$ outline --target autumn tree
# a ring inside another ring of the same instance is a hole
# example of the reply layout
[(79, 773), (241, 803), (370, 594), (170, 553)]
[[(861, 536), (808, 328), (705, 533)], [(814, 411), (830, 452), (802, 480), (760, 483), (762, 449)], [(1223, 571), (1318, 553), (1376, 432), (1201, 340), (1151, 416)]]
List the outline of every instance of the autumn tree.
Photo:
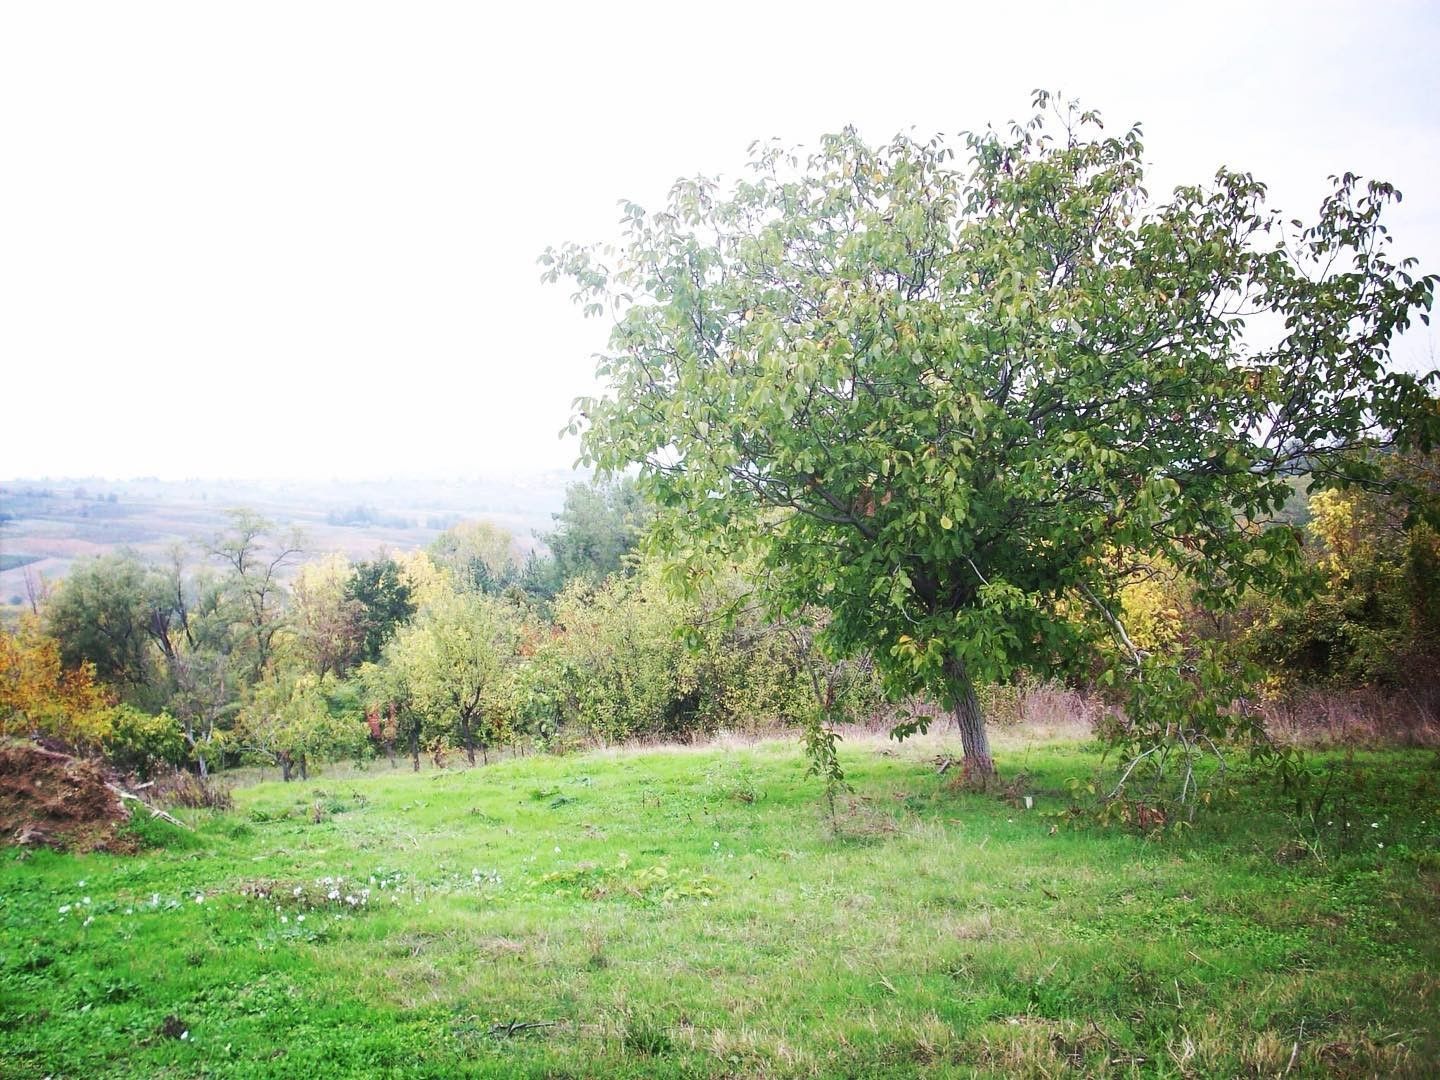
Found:
[(415, 591), (406, 579), (404, 569), (394, 558), (383, 554), (356, 564), (346, 584), (346, 597), (360, 605), (359, 625), (361, 636), (357, 658), (362, 662), (378, 662), (384, 647), (399, 627), (410, 620), (417, 610)]
[(318, 676), (343, 675), (359, 659), (366, 634), (364, 606), (350, 593), (355, 571), (343, 554), (335, 553), (303, 566), (296, 574), (292, 587), (294, 623), (300, 646), (311, 668)]
[(360, 751), (366, 731), (358, 717), (349, 717), (333, 707), (328, 697), (336, 685), (332, 677), (323, 677), (290, 665), (277, 665), (254, 689), (253, 694), (241, 712), (231, 741), (242, 751), (278, 766), (287, 782), (297, 768), (302, 779), (308, 778), (310, 763)]
[(586, 459), (610, 475), (632, 468), (657, 510), (652, 542), (675, 558), (678, 587), (739, 554), (759, 559), (763, 592), (776, 616), (813, 604), (828, 610), (827, 646), (845, 653), (871, 649), (895, 694), (926, 692), (953, 709), (972, 775), (995, 771), (975, 684), (1025, 670), (1088, 670), (1102, 641), (1116, 641), (1114, 676), (1131, 687), (1131, 720), (1155, 734), (1224, 734), (1234, 722), (1219, 691), (1177, 711), (1162, 706), (1191, 694), (1177, 659), (1136, 650), (1118, 616), (1118, 595), (1145, 560), (1162, 559), (1186, 574), (1207, 606), (1229, 606), (1244, 591), (1282, 588), (1302, 561), (1294, 529), (1266, 526), (1288, 497), (1291, 474), (1306, 469), (1322, 485), (1363, 477), (1356, 450), (1422, 437), (1435, 420), (1423, 382), (1388, 369), (1391, 340), (1431, 303), (1435, 280), (1393, 255), (1381, 214), (1399, 195), (1389, 184), (1341, 176), (1309, 225), (1268, 209), (1262, 182), (1230, 169), (1157, 200), (1146, 194), (1140, 129), (1105, 133), (1097, 115), (1038, 94), (1032, 121), (951, 140), (902, 137), (875, 147), (847, 129), (805, 155), (768, 144), (754, 147), (749, 176), (727, 187), (706, 177), (678, 182), (658, 214), (627, 203), (618, 251), (569, 245), (541, 256), (548, 280), (569, 279), (584, 310), (615, 320), (600, 372), (609, 390), (578, 406)]
[(296, 529), (281, 533), (273, 523), (249, 510), (237, 509), (229, 512), (230, 528), (214, 536), (204, 545), (206, 553), (224, 568), (226, 592), (234, 625), (242, 638), (249, 676), (253, 681), (263, 674), (271, 661), (276, 637), (284, 627), (286, 589), (282, 580), (286, 569), (298, 562), (303, 552), (303, 538)]
[(414, 708), (437, 728), (456, 733), (470, 763), (474, 764), (477, 745), (483, 753), (502, 738), (508, 713), (507, 678), (514, 663), (521, 630), (519, 614), (506, 601), (472, 592), (457, 591), (440, 598), (422, 610), (415, 620), (398, 634), (387, 651), (391, 663), (398, 668)]
[(498, 593), (514, 582), (520, 569), (520, 563), (514, 538), (507, 530), (486, 521), (468, 521), (445, 531), (429, 546), (428, 553), (434, 564), (449, 575), (455, 588), (485, 593)]
[(49, 737), (77, 747), (97, 750), (110, 730), (110, 695), (95, 681), (93, 666), (87, 662), (68, 668), (62, 663), (60, 643), (44, 633), (38, 619), (28, 614), (14, 631), (0, 629), (0, 736)]

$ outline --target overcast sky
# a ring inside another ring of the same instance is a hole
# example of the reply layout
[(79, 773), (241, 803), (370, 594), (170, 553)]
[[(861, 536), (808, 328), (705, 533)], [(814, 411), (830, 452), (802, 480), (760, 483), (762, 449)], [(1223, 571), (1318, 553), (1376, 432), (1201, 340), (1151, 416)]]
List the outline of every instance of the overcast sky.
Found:
[[(654, 206), (677, 175), (737, 171), (754, 137), (805, 143), (851, 122), (876, 141), (903, 129), (953, 132), (1026, 115), (1032, 88), (1058, 88), (1101, 110), (1110, 126), (1144, 122), (1152, 192), (1206, 178), (1223, 162), (1270, 182), (1274, 205), (1310, 217), (1332, 173), (1348, 169), (1393, 180), (1407, 195), (1392, 221), (1400, 249), (1440, 270), (1440, 3), (1083, 3), (783, 3), (516, 5), (413, 3), (45, 2), (0, 5), (0, 477), (46, 475), (303, 477), (526, 472), (572, 464), (577, 446), (557, 439), (575, 396), (590, 391), (604, 326), (582, 320), (561, 288), (540, 286), (534, 257), (549, 243), (614, 239), (621, 196)], [(1428, 363), (1429, 334), (1401, 343), (1409, 367)]]

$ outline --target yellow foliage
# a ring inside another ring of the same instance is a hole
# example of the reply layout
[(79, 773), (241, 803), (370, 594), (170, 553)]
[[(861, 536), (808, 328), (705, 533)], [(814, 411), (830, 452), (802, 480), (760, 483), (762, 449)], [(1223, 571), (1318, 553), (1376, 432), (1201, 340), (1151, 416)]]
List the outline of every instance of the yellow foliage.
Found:
[(1152, 652), (1168, 650), (1179, 642), (1184, 632), (1186, 599), (1183, 587), (1173, 575), (1158, 574), (1128, 584), (1121, 590), (1122, 620), (1131, 639), (1139, 649)]
[(441, 602), (454, 591), (446, 575), (424, 551), (410, 551), (395, 554), (394, 558), (400, 569), (401, 579), (410, 590), (411, 598), (418, 608), (431, 607)]
[(16, 632), (0, 632), (0, 736), (48, 736), (76, 746), (96, 746), (108, 735), (111, 723), (110, 701), (105, 691), (95, 683), (93, 666), (87, 663), (67, 672), (61, 667), (59, 643), (42, 632), (35, 617), (27, 617)]

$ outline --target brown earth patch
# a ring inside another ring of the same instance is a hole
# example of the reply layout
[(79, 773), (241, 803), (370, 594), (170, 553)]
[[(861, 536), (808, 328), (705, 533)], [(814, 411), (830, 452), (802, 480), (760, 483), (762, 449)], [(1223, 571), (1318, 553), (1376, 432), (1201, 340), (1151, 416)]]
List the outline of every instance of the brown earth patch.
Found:
[(126, 852), (135, 850), (134, 840), (119, 833), (119, 827), (129, 819), (129, 813), (104, 771), (92, 762), (27, 742), (0, 742), (0, 842), (46, 846), (76, 852), (103, 850)]

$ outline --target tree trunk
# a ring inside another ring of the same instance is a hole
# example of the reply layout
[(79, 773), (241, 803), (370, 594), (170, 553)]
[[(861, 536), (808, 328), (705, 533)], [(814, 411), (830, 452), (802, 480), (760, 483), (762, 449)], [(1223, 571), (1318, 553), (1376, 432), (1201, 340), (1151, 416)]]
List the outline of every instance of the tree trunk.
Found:
[(468, 761), (471, 766), (475, 766), (475, 748), (470, 718), (462, 715), (461, 722), (461, 730)]
[(307, 757), (305, 754), (301, 754), (299, 760), (299, 766), (301, 778), (303, 780), (308, 780), (308, 770)]
[(282, 754), (277, 756), (277, 760), (281, 770), (283, 782), (289, 782), (291, 779), (291, 771), (292, 767), (291, 760), (288, 754)]
[(410, 735), (410, 749), (413, 765), (413, 771), (417, 773), (420, 771), (420, 749), (419, 730), (418, 725), (412, 728)]
[(962, 763), (966, 777), (982, 786), (988, 786), (997, 776), (984, 721), (974, 687), (964, 663), (956, 657), (946, 661), (946, 670), (955, 698), (954, 715), (961, 737), (963, 756)]

